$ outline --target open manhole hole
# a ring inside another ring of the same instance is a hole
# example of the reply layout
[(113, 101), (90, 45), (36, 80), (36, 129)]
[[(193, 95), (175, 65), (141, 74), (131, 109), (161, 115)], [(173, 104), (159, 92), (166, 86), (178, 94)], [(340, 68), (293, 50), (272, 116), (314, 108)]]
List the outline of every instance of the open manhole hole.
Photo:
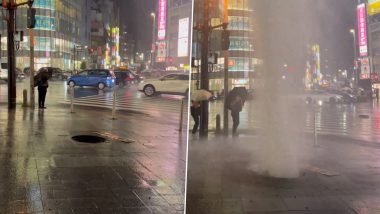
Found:
[(90, 143), (94, 144), (98, 143), (102, 143), (106, 141), (106, 139), (102, 137), (91, 135), (76, 135), (78, 136), (74, 136), (71, 138), (75, 141), (83, 143)]

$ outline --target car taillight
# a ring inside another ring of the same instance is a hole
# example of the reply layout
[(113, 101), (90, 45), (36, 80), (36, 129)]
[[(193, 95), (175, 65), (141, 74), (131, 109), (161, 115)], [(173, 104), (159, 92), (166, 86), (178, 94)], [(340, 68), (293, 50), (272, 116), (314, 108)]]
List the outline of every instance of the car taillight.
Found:
[(126, 81), (130, 81), (134, 79), (133, 78), (128, 76), (126, 77), (125, 78)]

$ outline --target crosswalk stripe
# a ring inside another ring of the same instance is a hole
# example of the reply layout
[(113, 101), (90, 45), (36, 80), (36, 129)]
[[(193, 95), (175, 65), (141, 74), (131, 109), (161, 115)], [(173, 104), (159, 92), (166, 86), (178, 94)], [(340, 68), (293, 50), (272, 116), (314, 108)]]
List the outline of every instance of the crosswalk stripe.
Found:
[[(127, 97), (119, 94), (115, 103), (116, 110), (129, 110), (142, 112), (150, 114), (161, 114), (163, 111), (166, 114), (177, 114), (180, 112), (181, 102), (180, 100), (168, 99), (164, 99), (153, 97), (145, 97), (133, 96)], [(113, 105), (113, 98), (112, 94), (108, 93), (109, 94), (103, 94), (84, 97), (74, 98), (73, 103), (74, 105), (92, 107), (97, 107), (111, 109)], [(184, 104), (184, 113), (187, 114), (188, 106), (187, 101)], [(67, 99), (60, 103), (66, 104), (70, 104), (72, 100)]]

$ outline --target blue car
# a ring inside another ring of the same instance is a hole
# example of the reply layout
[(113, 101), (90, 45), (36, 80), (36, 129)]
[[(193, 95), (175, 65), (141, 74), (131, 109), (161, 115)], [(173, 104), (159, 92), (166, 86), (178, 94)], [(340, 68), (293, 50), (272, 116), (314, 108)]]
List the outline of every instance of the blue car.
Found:
[(79, 73), (68, 78), (67, 83), (70, 87), (81, 86), (92, 86), (97, 87), (101, 90), (102, 90), (106, 87), (114, 87), (115, 85), (115, 76), (113, 72), (113, 71), (105, 69), (93, 69), (91, 70), (86, 70), (79, 72)]

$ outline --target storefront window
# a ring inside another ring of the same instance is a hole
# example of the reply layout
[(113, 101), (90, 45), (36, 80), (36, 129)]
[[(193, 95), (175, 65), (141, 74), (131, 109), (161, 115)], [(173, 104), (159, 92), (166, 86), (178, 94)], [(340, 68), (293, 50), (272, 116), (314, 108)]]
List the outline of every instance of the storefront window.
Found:
[(251, 39), (247, 37), (230, 37), (230, 49), (228, 50), (245, 51), (252, 51), (253, 49), (253, 43)]
[(246, 71), (250, 71), (250, 60), (251, 59), (247, 58), (231, 57), (229, 60), (229, 71), (231, 72)]
[(250, 20), (248, 17), (230, 16), (229, 17), (229, 26), (228, 26), (230, 30), (244, 30), (248, 31), (252, 30)]

